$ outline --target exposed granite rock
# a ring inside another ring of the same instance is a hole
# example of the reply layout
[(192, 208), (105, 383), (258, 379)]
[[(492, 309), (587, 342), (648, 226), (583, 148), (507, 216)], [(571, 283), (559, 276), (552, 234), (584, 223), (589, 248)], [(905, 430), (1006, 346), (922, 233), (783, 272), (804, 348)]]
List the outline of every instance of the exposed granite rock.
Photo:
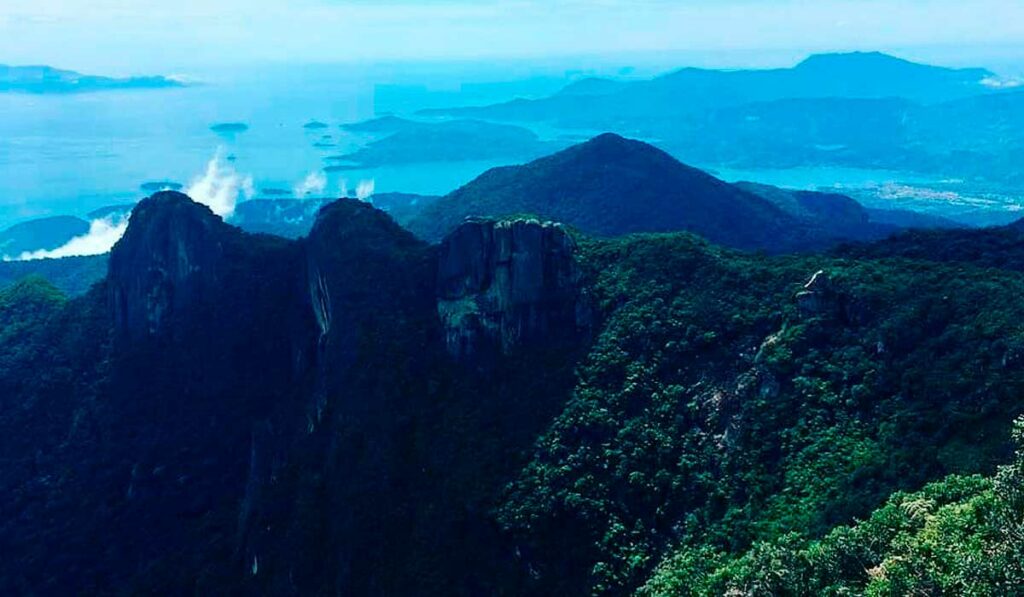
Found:
[[(872, 309), (870, 304), (834, 280), (825, 271), (817, 271), (797, 294), (795, 298), (800, 315), (804, 318), (829, 318), (846, 325), (861, 325), (871, 317)], [(884, 346), (878, 349), (879, 354), (884, 351)]]
[(207, 207), (194, 202), (184, 194), (168, 191), (158, 193), (140, 202), (132, 212), (131, 224), (123, 237), (112, 250), (109, 263), (109, 290), (117, 333), (130, 338), (141, 338), (160, 332), (174, 312), (188, 305), (201, 302), (216, 284), (219, 271), (223, 265), (225, 236), (234, 231)]
[(801, 315), (808, 317), (820, 316), (835, 310), (838, 306), (838, 294), (828, 274), (819, 269), (804, 286), (803, 290), (797, 293), (796, 299)]
[[(197, 572), (183, 575), (183, 592), (309, 594), (446, 594), (455, 585), (457, 592), (486, 586), (496, 571), (504, 574), (504, 545), (493, 545), (490, 502), (501, 486), (489, 479), (508, 479), (520, 469), (520, 456), (563, 407), (572, 384), (576, 353), (542, 354), (543, 383), (537, 383), (537, 368), (517, 363), (491, 376), (454, 363), (445, 350), (445, 330), (438, 315), (438, 283), (445, 282), (450, 299), (470, 298), (484, 321), (496, 320), (495, 330), (519, 329), (520, 337), (544, 341), (578, 329), (574, 244), (558, 227), (532, 223), (470, 225), (465, 238), (453, 238), (439, 260), (443, 248), (428, 245), (401, 228), (386, 213), (352, 199), (324, 206), (308, 237), (293, 241), (236, 230), (182, 194), (164, 193), (141, 202), (113, 256), (106, 298), (121, 335), (102, 374), (103, 442), (88, 439), (89, 465), (102, 472), (74, 486), (83, 497), (71, 521), (91, 536), (101, 531), (113, 536), (112, 549), (103, 553), (70, 547), (97, 577), (146, 569), (185, 554)], [(421, 591), (422, 576), (414, 572), (445, 560), (453, 547), (458, 559), (470, 562), (477, 575), (461, 591), (463, 569), (431, 581), (440, 589)], [(146, 574), (139, 591), (164, 584), (164, 574)], [(197, 543), (196, 537), (207, 537), (207, 520), (218, 520), (217, 538)], [(417, 537), (413, 550), (396, 554), (392, 546)], [(308, 552), (302, 546), (329, 545), (330, 549)], [(424, 520), (418, 512), (441, 512)], [(458, 454), (480, 455), (460, 462)], [(460, 479), (488, 480), (466, 485)]]
[(466, 221), (441, 243), (438, 268), (437, 309), (443, 325), (448, 350), (454, 357), (463, 358), (483, 350), (495, 348), (503, 354), (523, 344), (572, 340), (589, 326), (590, 314), (580, 288), (578, 267), (575, 258), (576, 244), (560, 225), (529, 220), (499, 221), (475, 219)]

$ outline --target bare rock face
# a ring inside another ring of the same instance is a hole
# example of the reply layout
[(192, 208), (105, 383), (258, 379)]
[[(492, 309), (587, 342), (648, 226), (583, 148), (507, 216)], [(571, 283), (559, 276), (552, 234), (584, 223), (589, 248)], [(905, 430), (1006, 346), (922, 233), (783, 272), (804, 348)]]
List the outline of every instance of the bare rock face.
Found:
[(163, 330), (173, 313), (188, 305), (199, 303), (215, 284), (224, 256), (224, 240), (233, 230), (205, 206), (193, 202), (185, 195), (175, 192), (160, 192), (140, 202), (133, 212), (128, 230), (112, 251), (109, 264), (109, 290), (116, 328), (119, 334), (135, 339), (151, 336)]
[(849, 289), (832, 278), (827, 272), (818, 270), (795, 296), (797, 307), (802, 318), (824, 318), (833, 320), (846, 325), (861, 325), (872, 315), (871, 305)]
[(812, 317), (821, 315), (838, 310), (838, 294), (828, 274), (823, 271), (817, 271), (796, 296), (797, 305), (802, 315), (806, 317)]
[(437, 310), (443, 326), (448, 351), (457, 358), (464, 358), (485, 350), (495, 350), (506, 353), (521, 345), (570, 341), (589, 327), (590, 314), (580, 288), (580, 274), (575, 258), (576, 244), (560, 225), (529, 220), (494, 221), (481, 219), (467, 221), (448, 236), (440, 245), (437, 289), (438, 297)]

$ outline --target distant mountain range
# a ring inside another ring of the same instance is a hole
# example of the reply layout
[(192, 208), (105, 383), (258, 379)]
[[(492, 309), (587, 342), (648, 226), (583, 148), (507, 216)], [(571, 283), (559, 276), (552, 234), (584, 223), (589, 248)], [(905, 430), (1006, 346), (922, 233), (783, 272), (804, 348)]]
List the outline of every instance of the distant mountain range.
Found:
[(792, 68), (737, 70), (717, 70), (697, 68), (683, 68), (650, 80), (627, 82), (592, 80), (575, 83), (551, 97), (535, 100), (518, 100), (487, 106), (428, 110), (424, 113), (512, 120), (542, 120), (577, 126), (599, 126), (616, 119), (629, 123), (653, 120), (668, 114), (678, 116), (745, 104), (795, 98), (884, 98), (899, 97), (918, 102), (931, 103), (967, 97), (992, 90), (986, 82), (997, 81), (997, 75), (985, 69), (952, 69), (915, 63), (877, 52), (844, 54), (822, 54), (812, 56)]
[(73, 71), (59, 69), (49, 66), (18, 66), (0, 65), (0, 92), (16, 92), (46, 94), (80, 93), (112, 90), (172, 88), (186, 86), (181, 82), (164, 76), (155, 76), (116, 78), (84, 74)]
[(685, 68), (647, 81), (582, 80), (552, 96), (533, 100), (520, 99), (494, 105), (423, 111), (424, 115), (539, 123), (568, 128), (611, 131), (637, 138), (650, 139), (686, 163), (747, 168), (776, 168), (833, 165), (922, 172), (947, 176), (981, 178), (1017, 185), (1024, 177), (1020, 164), (1024, 149), (1024, 92), (1014, 90), (1018, 82), (1005, 80), (985, 69), (953, 69), (915, 63), (879, 53), (814, 55), (792, 68), (761, 70), (715, 70)]

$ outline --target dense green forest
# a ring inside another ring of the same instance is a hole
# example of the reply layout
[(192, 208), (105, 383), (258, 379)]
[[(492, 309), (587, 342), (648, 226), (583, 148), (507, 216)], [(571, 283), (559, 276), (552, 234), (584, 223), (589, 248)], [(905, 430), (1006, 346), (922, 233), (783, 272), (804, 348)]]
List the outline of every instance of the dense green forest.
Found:
[[(606, 311), (606, 324), (581, 367), (573, 398), (539, 443), (532, 461), (510, 486), (498, 510), (500, 522), (536, 555), (537, 582), (547, 590), (619, 595), (642, 587), (649, 594), (676, 594), (686, 589), (696, 594), (816, 594), (841, 585), (864, 588), (866, 577), (813, 569), (827, 564), (811, 560), (805, 570), (785, 572), (810, 549), (844, 538), (842, 526), (867, 517), (895, 491), (916, 490), (948, 474), (991, 473), (995, 464), (1008, 461), (1007, 436), (1012, 418), (1020, 412), (1022, 330), (1014, 299), (1024, 281), (1013, 273), (910, 261), (860, 262), (813, 257), (767, 258), (726, 252), (684, 235), (636, 238), (587, 245), (595, 296)], [(890, 506), (856, 529), (865, 554), (861, 573), (882, 563), (893, 548), (873, 534)], [(955, 478), (924, 491), (941, 505), (983, 492), (988, 481)], [(817, 301), (795, 299), (804, 281), (820, 269), (832, 278)], [(992, 542), (1002, 549), (1019, 549), (1012, 532)], [(956, 590), (958, 579), (934, 579), (935, 586)], [(938, 541), (958, 542), (962, 537), (952, 534)]]
[[(0, 432), (13, 439), (3, 444), (0, 584), (8, 593), (85, 593), (551, 595), (1007, 595), (1024, 589), (1024, 452), (1014, 450), (1013, 423), (1024, 411), (1024, 273), (975, 256), (937, 261), (871, 244), (827, 255), (769, 256), (720, 248), (686, 232), (601, 239), (532, 222), (478, 225), (485, 253), (513, 242), (512, 265), (498, 257), (483, 263), (450, 238), (439, 247), (420, 242), (380, 211), (351, 200), (325, 206), (308, 238), (292, 241), (240, 232), (178, 194), (145, 200), (112, 256), (110, 275), (87, 293), (70, 299), (41, 278), (29, 278), (0, 292)], [(445, 346), (510, 333), (509, 351), (480, 344), (455, 358)], [(456, 319), (438, 319), (439, 279), (455, 293)], [(555, 239), (575, 264), (549, 268)], [(576, 311), (578, 328), (555, 327), (567, 304)], [(540, 295), (518, 285), (536, 278)]]

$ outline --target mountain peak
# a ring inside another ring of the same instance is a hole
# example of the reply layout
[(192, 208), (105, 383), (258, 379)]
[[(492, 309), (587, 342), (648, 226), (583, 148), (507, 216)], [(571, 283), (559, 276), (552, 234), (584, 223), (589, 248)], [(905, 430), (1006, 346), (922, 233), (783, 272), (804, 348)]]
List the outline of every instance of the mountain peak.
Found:
[(133, 209), (127, 230), (111, 251), (109, 266), (109, 288), (115, 320), (119, 331), (128, 337), (138, 338), (154, 334), (166, 327), (168, 317), (176, 310), (199, 299), (203, 289), (214, 284), (222, 264), (226, 240), (239, 233), (237, 229), (226, 224), (207, 207), (178, 192), (164, 191), (144, 199)]
[(640, 232), (665, 232), (685, 230), (700, 234), (713, 241), (741, 248), (770, 248), (777, 250), (789, 244), (798, 225), (794, 219), (767, 202), (697, 169), (683, 164), (657, 147), (610, 133), (606, 133), (547, 157), (519, 166), (493, 169), (428, 207), (411, 225), (424, 239), (441, 239), (469, 216), (502, 217), (517, 214), (532, 214), (568, 225), (593, 235), (614, 236)]
[(641, 142), (629, 139), (615, 133), (607, 132), (598, 135), (581, 144), (579, 147), (584, 148), (623, 148), (632, 145), (647, 145)]
[(349, 198), (342, 198), (326, 204), (319, 211), (308, 238), (315, 242), (322, 240), (328, 245), (334, 245), (336, 249), (340, 243), (391, 245), (406, 248), (419, 247), (422, 243), (408, 231), (397, 224), (391, 216), (366, 201)]
[(524, 344), (574, 343), (590, 325), (590, 310), (581, 289), (575, 242), (561, 225), (521, 218), (497, 221), (493, 219), (468, 219), (444, 239), (440, 245), (437, 282), (438, 304), (437, 309), (444, 328), (447, 348), (454, 357), (461, 359), (496, 348), (504, 354)]
[(219, 219), (208, 206), (196, 202), (186, 194), (176, 191), (160, 191), (142, 200), (133, 208), (132, 213), (133, 221), (139, 218), (164, 217), (173, 213), (194, 215), (194, 217)]
[(584, 142), (538, 160), (534, 163), (549, 160), (555, 163), (562, 162), (573, 162), (583, 165), (596, 166), (602, 164), (610, 164), (617, 163), (621, 160), (630, 160), (652, 165), (659, 164), (666, 167), (670, 162), (673, 167), (683, 167), (689, 169), (659, 148), (645, 142), (624, 137), (617, 134), (608, 132), (594, 137)]

